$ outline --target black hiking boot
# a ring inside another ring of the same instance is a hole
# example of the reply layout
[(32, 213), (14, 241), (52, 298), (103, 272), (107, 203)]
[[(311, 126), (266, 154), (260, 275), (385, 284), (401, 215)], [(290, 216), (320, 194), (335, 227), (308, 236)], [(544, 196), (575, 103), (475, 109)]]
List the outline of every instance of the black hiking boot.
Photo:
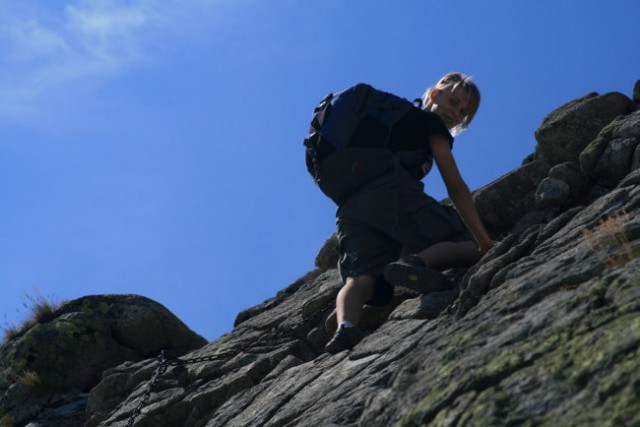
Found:
[(394, 285), (403, 286), (423, 294), (451, 289), (448, 279), (438, 270), (428, 267), (424, 261), (416, 255), (409, 255), (395, 262), (391, 263), (385, 268), (384, 275), (385, 279)]
[(326, 345), (324, 348), (325, 352), (332, 354), (336, 354), (344, 350), (352, 350), (354, 346), (358, 344), (366, 335), (356, 327), (346, 327), (342, 324), (338, 329), (331, 340)]

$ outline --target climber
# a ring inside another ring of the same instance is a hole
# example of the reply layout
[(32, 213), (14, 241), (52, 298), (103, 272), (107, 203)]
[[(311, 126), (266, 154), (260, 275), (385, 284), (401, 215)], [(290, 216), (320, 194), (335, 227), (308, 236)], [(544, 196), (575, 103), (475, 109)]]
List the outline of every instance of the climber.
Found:
[[(324, 351), (333, 354), (353, 347), (365, 336), (358, 326), (364, 304), (383, 307), (391, 302), (394, 284), (424, 291), (435, 290), (442, 280), (441, 270), (472, 265), (495, 244), (486, 231), (473, 202), (470, 191), (460, 174), (452, 153), (453, 137), (467, 128), (478, 110), (480, 95), (476, 85), (465, 75), (455, 72), (443, 76), (436, 85), (427, 90), (416, 107), (410, 102), (361, 84), (339, 94), (326, 97), (316, 109), (309, 137), (305, 142), (307, 149), (307, 167), (320, 188), (338, 204), (336, 219), (340, 255), (339, 270), (344, 283), (336, 299), (337, 329)], [(422, 179), (429, 171), (434, 159), (455, 208), (443, 205), (424, 193)], [(342, 184), (351, 186), (348, 191), (335, 191)], [(412, 254), (402, 258), (403, 249)], [(371, 99), (375, 99), (373, 108), (368, 106)]]

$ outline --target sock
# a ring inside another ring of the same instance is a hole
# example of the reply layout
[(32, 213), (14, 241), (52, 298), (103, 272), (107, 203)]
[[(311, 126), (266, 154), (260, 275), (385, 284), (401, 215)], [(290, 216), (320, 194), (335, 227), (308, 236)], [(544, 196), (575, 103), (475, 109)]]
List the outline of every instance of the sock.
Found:
[(352, 322), (348, 321), (345, 320), (340, 323), (339, 327), (353, 327), (355, 326)]

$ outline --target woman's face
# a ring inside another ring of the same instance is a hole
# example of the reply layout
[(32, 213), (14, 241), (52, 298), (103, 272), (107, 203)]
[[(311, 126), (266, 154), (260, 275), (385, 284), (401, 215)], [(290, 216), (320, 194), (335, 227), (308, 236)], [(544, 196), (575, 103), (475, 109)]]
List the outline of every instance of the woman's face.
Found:
[(425, 109), (434, 113), (441, 117), (448, 129), (453, 129), (461, 123), (468, 114), (468, 109), (469, 101), (468, 96), (462, 88), (459, 87), (452, 91), (448, 88), (442, 89), (434, 89), (431, 94), (430, 101), (426, 106)]

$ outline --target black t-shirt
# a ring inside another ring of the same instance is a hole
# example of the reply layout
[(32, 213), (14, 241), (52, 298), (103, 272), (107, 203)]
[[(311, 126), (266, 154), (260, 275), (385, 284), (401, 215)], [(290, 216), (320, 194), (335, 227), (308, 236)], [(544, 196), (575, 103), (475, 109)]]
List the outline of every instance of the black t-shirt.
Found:
[(389, 145), (392, 151), (417, 150), (428, 149), (428, 137), (435, 135), (440, 135), (449, 140), (451, 145), (453, 142), (453, 138), (443, 121), (437, 114), (416, 108), (412, 108), (400, 121), (397, 122), (392, 131)]
[(391, 133), (389, 143), (389, 147), (393, 153), (397, 153), (401, 166), (407, 170), (414, 178), (421, 179), (425, 177), (431, 168), (433, 160), (428, 141), (430, 136), (440, 135), (446, 138), (452, 146), (454, 140), (452, 136), (441, 118), (435, 113), (425, 111), (418, 108), (413, 108), (395, 125)]

